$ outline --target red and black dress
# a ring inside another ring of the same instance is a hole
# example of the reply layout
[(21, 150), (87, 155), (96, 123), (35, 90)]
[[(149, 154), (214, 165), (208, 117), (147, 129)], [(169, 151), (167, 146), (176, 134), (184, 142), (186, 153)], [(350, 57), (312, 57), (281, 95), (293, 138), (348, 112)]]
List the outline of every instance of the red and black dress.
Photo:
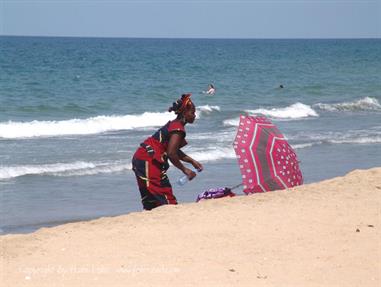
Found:
[(132, 160), (132, 166), (135, 173), (142, 200), (143, 208), (147, 210), (150, 210), (158, 206), (166, 204), (177, 204), (177, 201), (172, 191), (172, 187), (167, 176), (166, 172), (169, 167), (167, 152), (168, 145), (171, 134), (175, 132), (179, 132), (184, 134), (184, 139), (180, 146), (181, 147), (185, 146), (187, 143), (185, 139), (185, 129), (182, 122), (176, 120), (170, 121), (142, 143), (135, 153)]

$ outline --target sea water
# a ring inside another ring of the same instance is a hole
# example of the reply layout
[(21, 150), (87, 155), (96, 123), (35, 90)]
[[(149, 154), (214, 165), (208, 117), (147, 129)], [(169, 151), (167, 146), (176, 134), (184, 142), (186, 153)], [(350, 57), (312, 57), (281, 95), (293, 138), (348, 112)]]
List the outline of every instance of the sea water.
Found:
[[(197, 108), (197, 118), (194, 124), (186, 126), (188, 145), (183, 150), (204, 165), (204, 171), (188, 184), (181, 187), (173, 184), (174, 191), (179, 202), (194, 202), (198, 194), (209, 188), (231, 186), (240, 183), (241, 177), (232, 145), (240, 114), (264, 115), (270, 118), (286, 136), (298, 155), (305, 182), (309, 183), (342, 175), (354, 169), (370, 168), (381, 164), (381, 40), (272, 40), (142, 39), (55, 38), (45, 37), (0, 37), (0, 229), (2, 233), (29, 232), (43, 226), (50, 226), (66, 222), (123, 214), (141, 210), (140, 196), (131, 167), (131, 158), (138, 145), (158, 128), (175, 117), (166, 110), (183, 93), (191, 93)], [(174, 166), (167, 172), (173, 183), (182, 175)], [(213, 96), (203, 93), (211, 82), (217, 89)]]

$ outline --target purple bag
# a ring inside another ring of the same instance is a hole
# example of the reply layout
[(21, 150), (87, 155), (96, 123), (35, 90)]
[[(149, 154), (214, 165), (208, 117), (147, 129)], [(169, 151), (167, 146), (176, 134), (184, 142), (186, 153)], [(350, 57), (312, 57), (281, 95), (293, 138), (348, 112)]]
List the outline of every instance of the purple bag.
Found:
[(220, 198), (228, 196), (230, 197), (235, 196), (235, 193), (232, 192), (230, 188), (224, 187), (222, 188), (211, 188), (199, 194), (196, 200), (196, 202), (201, 201), (199, 200), (209, 199)]

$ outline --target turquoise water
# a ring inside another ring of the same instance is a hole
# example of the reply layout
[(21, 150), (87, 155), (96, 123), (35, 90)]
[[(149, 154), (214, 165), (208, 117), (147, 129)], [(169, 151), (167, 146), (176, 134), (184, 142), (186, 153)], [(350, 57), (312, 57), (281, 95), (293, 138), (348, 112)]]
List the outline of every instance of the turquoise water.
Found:
[[(64, 222), (121, 214), (141, 210), (139, 195), (131, 168), (131, 157), (138, 144), (173, 116), (165, 111), (183, 92), (192, 92), (198, 116), (195, 124), (186, 127), (189, 145), (184, 150), (204, 164), (205, 170), (193, 181), (182, 187), (177, 186), (174, 181), (182, 174), (172, 167), (169, 173), (178, 202), (193, 202), (199, 193), (210, 187), (232, 186), (240, 182), (240, 175), (232, 146), (239, 115), (243, 113), (266, 115), (280, 128), (298, 154), (306, 183), (343, 175), (353, 169), (381, 166), (381, 40), (227, 40), (185, 39), (117, 39), (74, 38), (0, 37), (0, 228), (4, 233), (32, 231), (41, 226), (49, 226)], [(211, 82), (218, 88), (216, 94), (210, 97), (203, 92)]]

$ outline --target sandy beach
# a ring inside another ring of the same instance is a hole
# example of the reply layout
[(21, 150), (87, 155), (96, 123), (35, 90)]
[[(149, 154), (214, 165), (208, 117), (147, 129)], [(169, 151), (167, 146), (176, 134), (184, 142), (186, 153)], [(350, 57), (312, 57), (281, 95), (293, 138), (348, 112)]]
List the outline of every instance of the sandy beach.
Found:
[(31, 234), (5, 235), (0, 237), (1, 251), (1, 286), (303, 286), (381, 286), (381, 167), (367, 170), (355, 170), (345, 176), (299, 187), (289, 190), (205, 201), (200, 203), (182, 204), (175, 206), (164, 206), (150, 212), (138, 212), (121, 216), (67, 224), (51, 228), (43, 228)]

